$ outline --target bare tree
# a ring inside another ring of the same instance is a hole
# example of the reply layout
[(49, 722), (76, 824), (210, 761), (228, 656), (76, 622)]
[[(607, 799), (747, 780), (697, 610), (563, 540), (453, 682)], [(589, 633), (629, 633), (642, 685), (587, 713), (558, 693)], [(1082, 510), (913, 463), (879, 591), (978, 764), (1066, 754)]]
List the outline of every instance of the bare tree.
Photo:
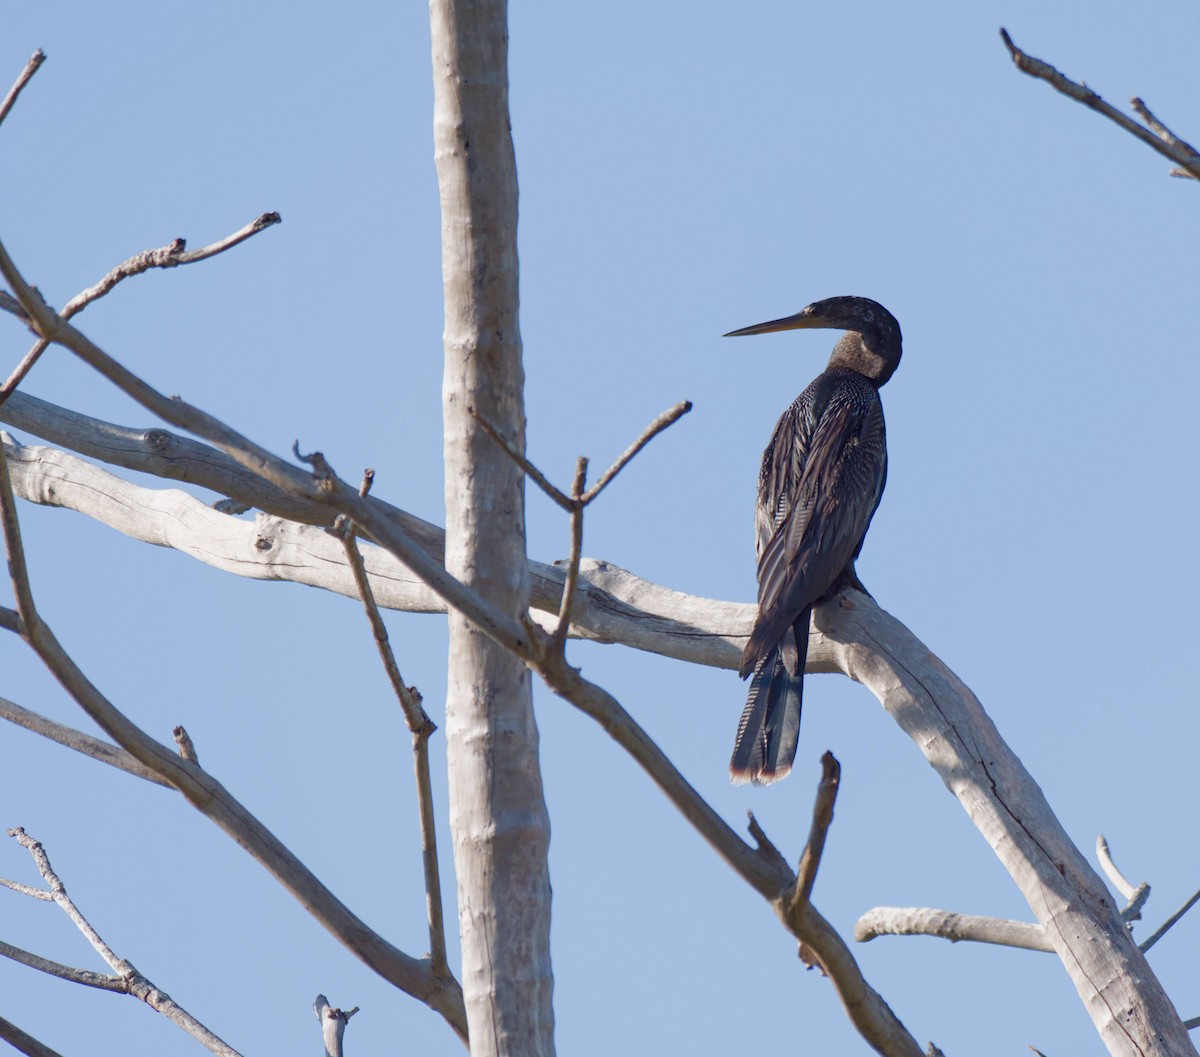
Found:
[[(219, 253), (279, 220), (272, 214), (192, 255), (180, 243), (134, 257), (56, 313), (0, 245), (0, 270), (13, 294), (2, 303), (38, 336), (0, 391), (0, 420), (115, 465), (205, 484), (229, 498), (223, 511), (180, 495), (131, 485), (62, 451), (5, 442), (0, 468), (0, 503), (15, 605), (0, 610), (0, 624), (26, 641), (112, 742), (87, 737), (9, 702), (0, 702), (3, 717), (69, 747), (175, 790), (254, 856), (325, 928), (373, 970), (438, 1013), (475, 1054), (554, 1053), (547, 820), (531, 703), (531, 673), (597, 723), (630, 755), (733, 871), (772, 906), (806, 960), (827, 975), (856, 1028), (878, 1053), (916, 1055), (923, 1049), (861, 973), (847, 945), (812, 904), (814, 883), (840, 777), (836, 761), (827, 754), (806, 850), (794, 870), (754, 819), (744, 840), (705, 801), (623, 706), (567, 662), (567, 637), (587, 637), (732, 669), (753, 618), (752, 607), (686, 596), (581, 555), (584, 511), (640, 448), (688, 410), (684, 403), (662, 415), (590, 489), (582, 458), (569, 489), (556, 486), (525, 456), (516, 254), (516, 174), (508, 120), (505, 4), (433, 0), (435, 117), (446, 313), (444, 397), (447, 533), (370, 495), (369, 477), (357, 488), (338, 477), (320, 453), (296, 454), (303, 471), (197, 407), (165, 396), (119, 363), (69, 321), (119, 282), (151, 267), (173, 267)], [(173, 751), (137, 727), (89, 681), (39, 613), (24, 556), (15, 497), (77, 509), (130, 535), (260, 578), (287, 578), (362, 598), (386, 667), (412, 732), (425, 855), (430, 954), (419, 959), (399, 950), (364, 924), (200, 763), (196, 747), (180, 728)], [(869, 688), (916, 744), (996, 853), (1032, 909), (1035, 922), (982, 922), (949, 912), (870, 913), (860, 924), (857, 938), (900, 932), (984, 940), (1057, 953), (1106, 1047), (1114, 1054), (1193, 1054), (1187, 1032), (1106, 889), (1055, 818), (1036, 783), (1004, 742), (973, 693), (901, 623), (849, 588), (815, 610), (807, 670), (840, 672)], [(463, 970), (461, 987), (448, 965), (428, 785), (428, 721), (389, 649), (376, 606), (450, 614), (451, 652), (447, 737)], [(16, 389), (51, 344), (70, 351), (167, 423), (202, 438), (203, 444), (160, 429), (140, 433), (39, 401)], [(571, 553), (564, 569), (529, 561), (524, 540), (524, 480), (528, 475), (570, 518)], [(327, 1052), (340, 1054), (348, 1016), (317, 997)], [(114, 989), (157, 991), (113, 954)], [(66, 891), (37, 846), (19, 834), (63, 909)], [(0, 108), (1, 121), (42, 60), (36, 56)], [(251, 506), (264, 511), (252, 527), (226, 511)], [(23, 895), (48, 898), (11, 881)]]

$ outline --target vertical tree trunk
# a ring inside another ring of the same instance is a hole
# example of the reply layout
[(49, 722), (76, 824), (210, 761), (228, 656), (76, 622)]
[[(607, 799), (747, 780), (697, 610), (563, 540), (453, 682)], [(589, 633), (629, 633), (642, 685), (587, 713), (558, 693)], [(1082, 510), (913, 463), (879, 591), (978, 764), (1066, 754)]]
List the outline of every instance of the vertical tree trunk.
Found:
[[(528, 611), (529, 587), (525, 547), (523, 474), (475, 424), (468, 409), (474, 408), (523, 450), (524, 445), (523, 372), (518, 322), (517, 183), (508, 112), (506, 3), (502, 0), (431, 0), (435, 113), (435, 153), (441, 199), (445, 326), (444, 410), (448, 570), (518, 619)], [(462, 972), (472, 1054), (553, 1055), (552, 978), (549, 949), (550, 889), (547, 862), (549, 823), (543, 796), (529, 674), (526, 666), (452, 612), (447, 717), (451, 812), (463, 959)]]

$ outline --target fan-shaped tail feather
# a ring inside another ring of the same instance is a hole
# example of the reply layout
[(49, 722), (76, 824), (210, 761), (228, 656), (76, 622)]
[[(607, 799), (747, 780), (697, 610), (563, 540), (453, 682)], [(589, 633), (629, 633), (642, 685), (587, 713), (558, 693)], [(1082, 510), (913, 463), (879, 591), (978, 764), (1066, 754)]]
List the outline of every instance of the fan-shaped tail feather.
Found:
[(740, 720), (730, 765), (731, 780), (735, 783), (769, 784), (788, 776), (796, 753), (802, 707), (803, 677), (808, 641), (808, 611), (802, 620), (787, 631), (783, 639), (754, 670), (746, 703)]

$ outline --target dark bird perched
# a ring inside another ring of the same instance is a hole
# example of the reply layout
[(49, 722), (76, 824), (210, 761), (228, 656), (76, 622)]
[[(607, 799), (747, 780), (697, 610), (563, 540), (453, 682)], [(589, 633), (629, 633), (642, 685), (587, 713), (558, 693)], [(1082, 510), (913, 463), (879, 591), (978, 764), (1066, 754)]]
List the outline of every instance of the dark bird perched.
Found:
[(756, 513), (758, 615), (738, 669), (741, 677), (753, 676), (730, 763), (732, 781), (768, 784), (788, 775), (796, 753), (811, 610), (827, 595), (847, 584), (863, 589), (853, 566), (885, 487), (887, 465), (884, 416), (878, 389), (890, 379), (902, 357), (900, 324), (881, 304), (863, 297), (841, 296), (815, 302), (792, 316), (733, 331), (731, 337), (805, 328), (828, 328), (848, 331), (835, 346), (829, 364), (781, 416), (761, 460)]

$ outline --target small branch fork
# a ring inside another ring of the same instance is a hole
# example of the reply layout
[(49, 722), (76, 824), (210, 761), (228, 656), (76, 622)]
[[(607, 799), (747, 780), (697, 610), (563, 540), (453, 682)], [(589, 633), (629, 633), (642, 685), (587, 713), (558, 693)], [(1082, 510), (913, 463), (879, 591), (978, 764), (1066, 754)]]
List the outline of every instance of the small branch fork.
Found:
[(344, 1057), (343, 1037), (348, 1020), (360, 1010), (357, 1006), (347, 1011), (330, 1006), (327, 998), (323, 994), (319, 994), (314, 1001), (314, 1011), (321, 1024), (325, 1051), (325, 1057)]
[(547, 496), (570, 515), (570, 548), (565, 582), (556, 627), (543, 645), (550, 653), (562, 655), (571, 622), (570, 618), (573, 599), (578, 582), (583, 540), (583, 512), (621, 471), (652, 439), (672, 425), (693, 408), (691, 401), (682, 401), (657, 416), (601, 476), (595, 485), (585, 491), (586, 478), (589, 460), (582, 456), (578, 458), (570, 496), (561, 491), (520, 451), (515, 448), (492, 424), (473, 407), (467, 409), (483, 430), (539, 487)]
[(47, 973), (72, 982), (134, 996), (165, 1016), (214, 1053), (226, 1057), (240, 1057), (237, 1051), (224, 1042), (146, 978), (128, 961), (118, 957), (99, 935), (71, 900), (61, 880), (53, 870), (42, 845), (19, 828), (8, 831), (30, 854), (46, 885), (46, 889), (36, 889), (0, 878), (4, 887), (39, 899), (56, 903), (67, 915), (95, 950), (114, 972), (110, 975), (99, 974), (54, 963), (5, 944), (0, 947), (1, 954)]
[(1118, 110), (1085, 85), (1071, 80), (1051, 65), (1026, 53), (1015, 45), (1007, 31), (1002, 28), (999, 33), (1017, 68), (1030, 76), (1044, 80), (1061, 93), (1100, 113), (1177, 165), (1169, 175), (1200, 180), (1200, 152), (1178, 136), (1155, 116), (1140, 98), (1134, 97), (1131, 101), (1132, 108), (1145, 124), (1140, 124)]

